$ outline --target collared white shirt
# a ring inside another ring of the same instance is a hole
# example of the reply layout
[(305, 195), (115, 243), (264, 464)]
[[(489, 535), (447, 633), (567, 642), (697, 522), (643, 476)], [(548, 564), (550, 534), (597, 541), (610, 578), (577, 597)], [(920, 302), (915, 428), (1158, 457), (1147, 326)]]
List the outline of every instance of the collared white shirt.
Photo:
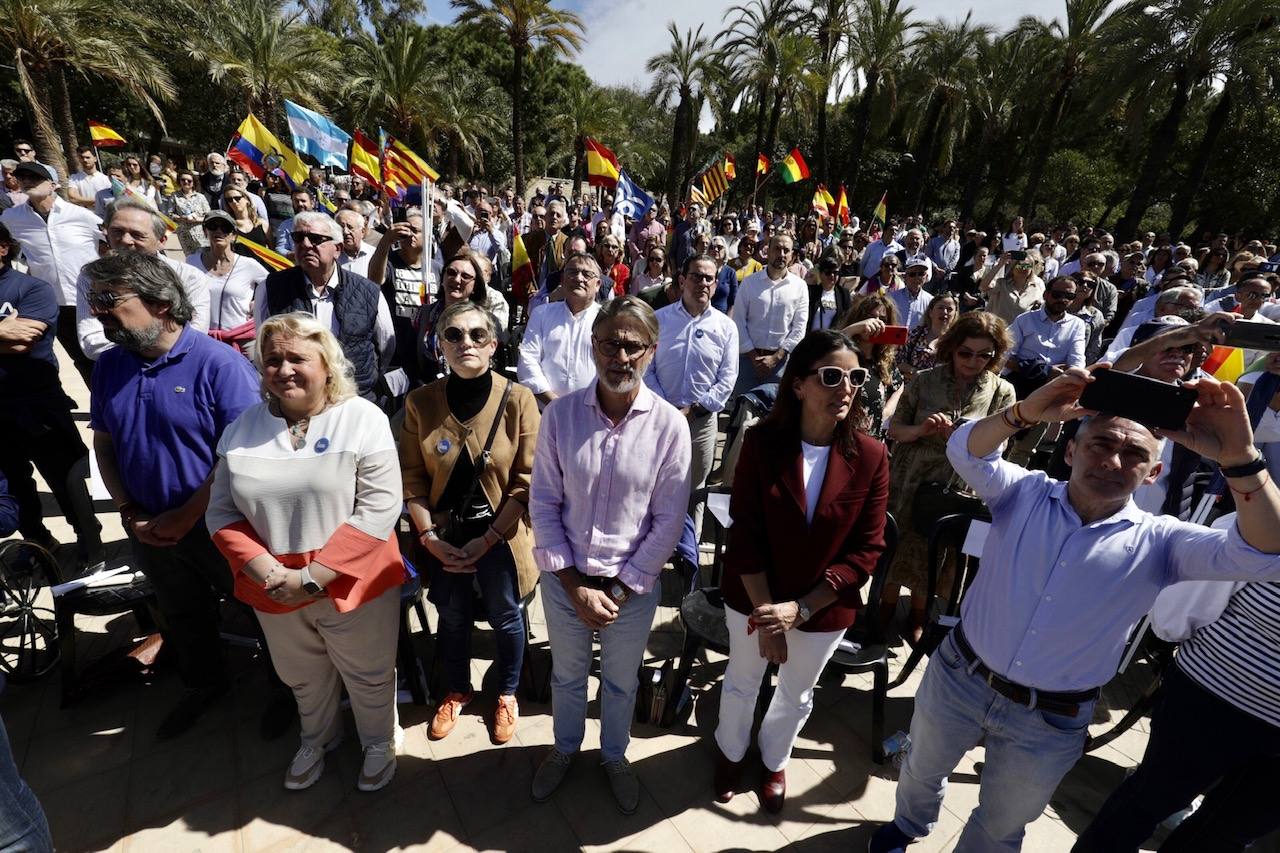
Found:
[(697, 316), (690, 315), (682, 300), (657, 310), (659, 335), (656, 353), (645, 378), (646, 383), (660, 396), (679, 409), (696, 404), (711, 413), (723, 410), (737, 381), (738, 369), (738, 334), (736, 325), (727, 315), (709, 305)]
[(1017, 317), (1009, 328), (1012, 344), (1009, 351), (1008, 363), (1013, 366), (1017, 361), (1036, 358), (1052, 365), (1065, 364), (1069, 367), (1082, 367), (1086, 364), (1084, 355), (1090, 327), (1083, 319), (1066, 312), (1056, 321), (1050, 319), (1045, 309), (1041, 308), (1025, 312)]
[(594, 301), (575, 316), (563, 300), (538, 305), (530, 315), (519, 350), (517, 380), (535, 394), (551, 391), (559, 396), (588, 386), (597, 376), (592, 350), (591, 330), (599, 307)]
[(8, 228), (13, 239), (19, 242), (31, 276), (47, 281), (53, 286), (59, 306), (77, 305), (77, 280), (84, 265), (98, 258), (98, 241), (101, 235), (101, 219), (91, 211), (55, 197), (47, 222), (26, 203), (5, 210), (0, 217), (0, 221)]
[(186, 264), (204, 273), (209, 290), (210, 306), (210, 329), (225, 330), (232, 329), (250, 320), (250, 310), (256, 291), (268, 274), (267, 269), (254, 258), (232, 253), (232, 265), (225, 275), (215, 275), (206, 268), (203, 258), (203, 251), (197, 251), (187, 257)]
[[(339, 265), (335, 263), (322, 294), (308, 281), (313, 305), (313, 314), (318, 321), (328, 326), (336, 335), (341, 328), (335, 312), (334, 294), (339, 283)], [(383, 370), (389, 364), (395, 350), (395, 334), (390, 310), (385, 299), (380, 297), (377, 301), (376, 317), (374, 331), (374, 343)], [(260, 327), (268, 317), (268, 304), (265, 279), (258, 288), (254, 301), (254, 312), (256, 324)]]
[(98, 192), (111, 188), (110, 178), (104, 173), (96, 170), (91, 176), (82, 171), (78, 171), (70, 176), (68, 188), (80, 196), (94, 201)]
[(618, 240), (620, 244), (625, 246), (626, 240), (626, 231), (625, 220), (622, 214), (616, 211), (606, 217), (606, 215), (603, 211), (599, 211), (593, 217), (590, 223), (590, 233), (594, 235), (599, 222), (608, 218), (609, 222), (610, 233)]
[[(350, 255), (345, 250), (339, 255), (338, 265), (352, 273), (368, 278), (368, 269), (373, 252), (366, 244), (362, 244), (354, 255)], [(375, 283), (381, 285), (380, 281)]]
[(803, 279), (789, 272), (776, 283), (769, 278), (767, 267), (745, 278), (739, 287), (734, 306), (734, 319), (737, 326), (740, 352), (747, 352), (755, 349), (772, 350), (782, 349), (790, 353), (805, 335), (808, 318), (808, 289)]
[(899, 325), (903, 325), (911, 329), (915, 328), (925, 316), (933, 297), (930, 293), (922, 288), (913, 297), (908, 287), (890, 290), (888, 295), (897, 308), (899, 316)]
[[(193, 308), (193, 316), (187, 325), (200, 332), (207, 332), (210, 321), (210, 292), (205, 273), (188, 264), (174, 261), (162, 252), (157, 256), (176, 273)], [(80, 346), (87, 357), (96, 361), (102, 353), (115, 346), (106, 337), (99, 319), (91, 313), (87, 299), (91, 284), (88, 277), (81, 272), (76, 281), (76, 300), (77, 334)]]

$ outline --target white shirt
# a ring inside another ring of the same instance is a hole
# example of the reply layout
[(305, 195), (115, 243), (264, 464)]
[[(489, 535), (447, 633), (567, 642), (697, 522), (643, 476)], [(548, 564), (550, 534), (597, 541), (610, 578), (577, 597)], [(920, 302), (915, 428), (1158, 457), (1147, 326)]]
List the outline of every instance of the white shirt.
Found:
[(645, 378), (646, 383), (660, 396), (679, 409), (696, 404), (711, 413), (723, 410), (736, 383), (738, 374), (738, 334), (736, 325), (727, 315), (709, 305), (697, 316), (690, 315), (682, 300), (659, 309), (656, 314), (660, 329), (656, 353)]
[(535, 394), (550, 391), (560, 396), (585, 387), (595, 379), (597, 374), (592, 351), (591, 331), (599, 306), (594, 301), (575, 316), (563, 300), (538, 305), (530, 315), (519, 350), (517, 370), (518, 381)]
[[(367, 245), (362, 244), (354, 255), (347, 254), (345, 250), (339, 255), (338, 265), (352, 273), (368, 278), (368, 268), (373, 252)], [(374, 283), (381, 285), (381, 281)]]
[[(374, 331), (374, 344), (384, 370), (395, 352), (395, 332), (389, 308), (384, 298), (378, 298)], [(337, 335), (340, 325), (334, 309), (334, 293), (338, 285), (340, 267), (335, 263), (322, 295), (316, 292), (314, 285), (310, 285), (314, 317), (320, 322), (327, 325)], [(256, 291), (254, 301), (255, 324), (260, 328), (267, 318), (268, 302), (264, 279)]]
[(20, 245), (31, 276), (48, 281), (53, 286), (59, 306), (77, 305), (77, 281), (81, 268), (98, 257), (98, 242), (102, 220), (92, 212), (60, 198), (55, 198), (47, 221), (25, 203), (5, 210), (0, 219)]
[(250, 311), (256, 291), (268, 275), (268, 271), (257, 260), (236, 253), (232, 254), (233, 260), (231, 269), (224, 276), (217, 276), (207, 270), (202, 257), (202, 250), (187, 256), (186, 263), (204, 274), (209, 291), (210, 305), (210, 329), (222, 330), (235, 328), (251, 318)]
[(80, 171), (71, 175), (69, 181), (69, 189), (85, 199), (94, 200), (100, 191), (111, 189), (110, 179), (106, 174), (99, 170), (90, 175)]
[[(87, 297), (90, 287), (90, 280), (82, 272), (76, 280), (76, 298), (77, 336), (82, 350), (88, 358), (96, 361), (102, 353), (115, 346), (106, 337), (99, 319), (90, 312)], [(193, 307), (193, 316), (187, 325), (201, 332), (208, 331), (210, 319), (210, 293), (205, 274), (187, 264), (174, 261), (162, 253), (158, 257), (178, 275), (184, 290)]]
[(738, 329), (739, 351), (744, 353), (754, 349), (791, 351), (805, 335), (808, 318), (808, 289), (803, 279), (789, 272), (775, 284), (765, 268), (747, 277), (739, 287), (734, 306), (734, 319)]
[(1150, 484), (1140, 485), (1133, 494), (1133, 501), (1142, 510), (1157, 515), (1161, 514), (1168, 490), (1168, 480), (1171, 469), (1174, 442), (1164, 439), (1159, 439), (1160, 449), (1159, 460), (1162, 465), (1162, 470), (1156, 481)]
[(802, 441), (803, 471), (803, 477), (806, 499), (806, 515), (807, 521), (812, 522), (824, 481), (831, 448), (831, 445), (819, 446), (812, 445)]
[(1027, 249), (1027, 236), (1025, 232), (1020, 234), (1012, 233), (1006, 233), (1002, 238), (1002, 247), (1004, 252), (1023, 250)]
[(922, 287), (915, 296), (911, 295), (909, 288), (904, 287), (900, 289), (890, 290), (888, 294), (898, 310), (900, 324), (912, 329), (919, 324), (926, 314), (931, 303), (933, 296)]

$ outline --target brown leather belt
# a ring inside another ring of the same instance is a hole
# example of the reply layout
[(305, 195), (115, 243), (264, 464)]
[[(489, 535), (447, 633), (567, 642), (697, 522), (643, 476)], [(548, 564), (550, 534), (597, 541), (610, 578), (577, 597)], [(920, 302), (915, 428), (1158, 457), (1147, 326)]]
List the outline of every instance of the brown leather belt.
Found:
[(1043, 691), (1025, 686), (1009, 680), (992, 671), (981, 661), (968, 642), (959, 624), (952, 631), (957, 648), (970, 666), (971, 670), (982, 678), (993, 690), (1018, 704), (1070, 717), (1077, 717), (1081, 705), (1097, 699), (1100, 692), (1099, 687), (1084, 691), (1068, 692)]

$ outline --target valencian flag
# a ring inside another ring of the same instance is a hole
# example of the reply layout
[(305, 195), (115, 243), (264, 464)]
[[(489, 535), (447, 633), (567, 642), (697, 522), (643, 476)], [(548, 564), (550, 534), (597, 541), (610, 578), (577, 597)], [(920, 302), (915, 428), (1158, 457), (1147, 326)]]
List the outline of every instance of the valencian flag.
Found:
[(727, 180), (732, 181), (736, 176), (736, 160), (734, 156), (731, 152), (726, 152), (725, 157), (724, 170)]
[(178, 227), (177, 223), (158, 209), (146, 195), (138, 192), (131, 187), (115, 177), (110, 177), (113, 198), (127, 197), (140, 202), (161, 218), (169, 231), (176, 231)]
[(114, 147), (122, 147), (127, 143), (122, 136), (112, 129), (101, 123), (90, 120), (88, 124), (90, 130), (91, 142), (95, 148)]
[(709, 205), (727, 190), (728, 184), (724, 161), (717, 161), (701, 175), (701, 199), (695, 199)]
[(294, 151), (282, 143), (251, 113), (241, 124), (226, 154), (227, 158), (238, 164), (260, 181), (267, 172), (275, 172), (281, 175), (291, 189), (303, 186), (308, 176), (308, 168)]
[(420, 185), (424, 180), (437, 181), (440, 175), (420, 157), (403, 143), (393, 137), (387, 137), (383, 150), (383, 161), (382, 172), (386, 189), (390, 194), (403, 198), (410, 187)]
[(525, 246), (521, 234), (515, 229), (512, 245), (512, 292), (522, 304), (527, 304), (529, 297), (538, 290), (534, 266)]
[(589, 185), (604, 187), (611, 190), (616, 187), (620, 169), (618, 158), (613, 152), (594, 139), (587, 136), (584, 140), (586, 151), (586, 162)]
[(278, 271), (295, 266), (293, 261), (269, 248), (247, 239), (241, 235), (237, 235), (237, 242), (249, 250), (255, 258), (272, 271)]
[(836, 217), (840, 224), (846, 226), (850, 224), (851, 220), (847, 197), (846, 187), (842, 183), (836, 205)]
[(354, 133), (352, 140), (349, 171), (354, 175), (359, 176), (379, 192), (383, 192), (380, 161), (377, 144), (357, 128)]
[(784, 183), (791, 184), (810, 177), (810, 171), (801, 153), (798, 148), (793, 148), (791, 152), (781, 163), (782, 177)]
[(770, 163), (768, 157), (762, 153), (759, 152), (756, 165), (756, 175), (764, 175), (768, 172)]

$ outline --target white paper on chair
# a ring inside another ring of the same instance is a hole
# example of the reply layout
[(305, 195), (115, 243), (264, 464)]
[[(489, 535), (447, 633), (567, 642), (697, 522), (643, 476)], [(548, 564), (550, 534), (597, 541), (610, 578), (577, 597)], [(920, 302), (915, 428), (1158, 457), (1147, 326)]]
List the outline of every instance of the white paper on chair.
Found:
[(731, 495), (724, 493), (712, 493), (707, 496), (707, 507), (717, 521), (725, 530), (732, 526), (732, 519), (729, 512), (730, 500)]
[(104, 587), (131, 584), (135, 579), (135, 572), (130, 566), (124, 565), (119, 567), (102, 571), (77, 579), (52, 586), (51, 591), (55, 598), (85, 587)]
[(89, 452), (90, 474), (90, 479), (89, 486), (91, 498), (95, 501), (110, 501), (111, 497), (102, 478), (95, 451), (90, 447)]
[(962, 554), (980, 559), (990, 528), (990, 524), (979, 520), (973, 520), (970, 524), (965, 541), (962, 547)]

